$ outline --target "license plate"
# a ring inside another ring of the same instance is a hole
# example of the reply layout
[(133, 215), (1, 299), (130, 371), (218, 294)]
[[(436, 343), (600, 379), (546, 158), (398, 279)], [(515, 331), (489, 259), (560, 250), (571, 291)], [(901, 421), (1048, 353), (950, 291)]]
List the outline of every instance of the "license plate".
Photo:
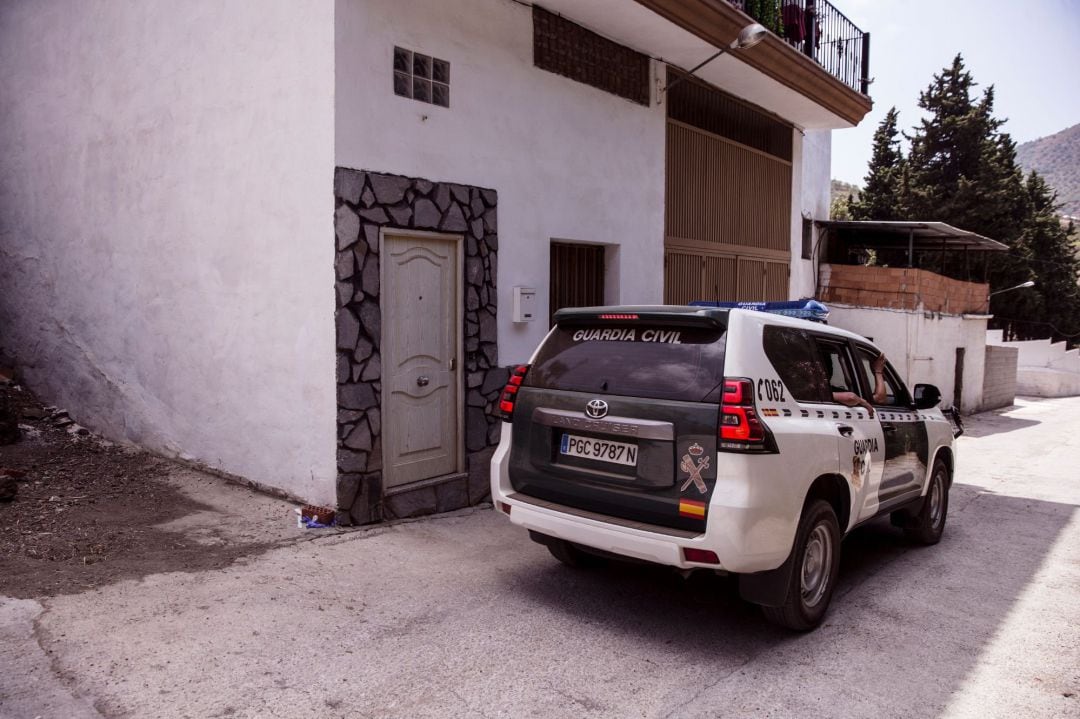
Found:
[(560, 453), (564, 455), (629, 466), (636, 466), (638, 447), (633, 444), (596, 439), (568, 434), (564, 434), (561, 440)]

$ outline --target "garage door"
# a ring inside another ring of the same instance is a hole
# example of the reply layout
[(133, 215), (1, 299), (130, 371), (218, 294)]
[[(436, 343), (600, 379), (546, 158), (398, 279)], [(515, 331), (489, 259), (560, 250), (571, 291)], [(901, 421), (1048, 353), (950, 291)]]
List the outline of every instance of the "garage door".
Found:
[[(696, 299), (743, 301), (788, 299), (791, 247), (792, 127), (694, 78), (675, 84), (668, 100), (666, 162), (665, 265), (665, 302), (680, 303)], [(678, 75), (669, 75), (669, 83)]]
[(713, 301), (762, 301), (787, 299), (789, 274), (788, 262), (708, 253), (701, 251), (668, 248), (665, 252), (665, 304), (685, 304), (696, 300)]

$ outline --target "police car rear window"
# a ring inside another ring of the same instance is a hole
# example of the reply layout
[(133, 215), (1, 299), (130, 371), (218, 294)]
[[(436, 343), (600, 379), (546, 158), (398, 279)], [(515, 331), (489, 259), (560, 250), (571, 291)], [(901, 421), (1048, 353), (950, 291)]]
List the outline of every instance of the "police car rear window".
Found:
[(824, 366), (822, 356), (808, 335), (802, 329), (768, 325), (763, 330), (763, 347), (767, 357), (792, 395), (798, 401), (813, 402), (827, 402), (832, 400), (828, 382), (828, 375)]
[(635, 397), (689, 401), (717, 401), (722, 389), (725, 334), (724, 329), (651, 326), (629, 327), (572, 326), (556, 328), (542, 346), (524, 384), (537, 388), (601, 393)]

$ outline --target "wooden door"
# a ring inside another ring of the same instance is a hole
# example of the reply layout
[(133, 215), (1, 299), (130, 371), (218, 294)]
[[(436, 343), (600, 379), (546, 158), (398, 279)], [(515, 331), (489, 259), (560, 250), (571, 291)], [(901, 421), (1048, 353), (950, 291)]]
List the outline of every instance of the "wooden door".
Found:
[(382, 262), (382, 322), (384, 486), (388, 488), (462, 471), (460, 360), (460, 241), (430, 236), (384, 235)]

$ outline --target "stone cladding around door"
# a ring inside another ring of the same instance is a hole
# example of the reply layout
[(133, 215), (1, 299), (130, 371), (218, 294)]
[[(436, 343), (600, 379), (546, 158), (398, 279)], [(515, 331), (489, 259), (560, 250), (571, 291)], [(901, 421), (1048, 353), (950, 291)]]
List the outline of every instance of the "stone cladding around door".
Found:
[[(338, 472), (337, 497), (339, 522), (366, 523), (453, 510), (478, 503), (489, 497), (489, 462), (500, 435), (500, 421), (496, 414), (498, 397), (510, 373), (497, 365), (497, 193), (491, 189), (337, 167), (335, 173), (336, 295)], [(381, 228), (399, 228), (453, 233), (464, 236), (463, 299), (465, 368), (463, 376), (465, 473), (436, 480), (425, 480), (384, 494), (382, 481), (381, 332), (379, 237)]]

